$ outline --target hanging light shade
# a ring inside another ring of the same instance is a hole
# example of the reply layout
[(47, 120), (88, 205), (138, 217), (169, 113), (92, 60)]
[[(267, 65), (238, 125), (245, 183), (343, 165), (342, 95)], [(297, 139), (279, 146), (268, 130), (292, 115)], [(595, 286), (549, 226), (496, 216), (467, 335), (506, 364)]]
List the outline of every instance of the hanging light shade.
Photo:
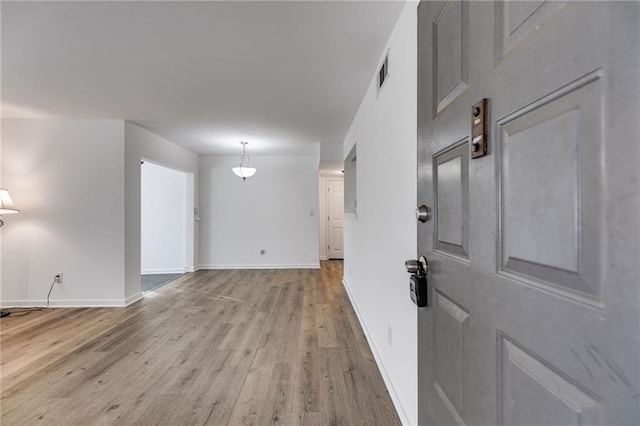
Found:
[(256, 172), (256, 169), (251, 163), (250, 157), (246, 151), (246, 145), (249, 143), (244, 141), (240, 143), (243, 145), (242, 152), (240, 164), (236, 167), (232, 168), (233, 173), (244, 180), (249, 177), (253, 176)]

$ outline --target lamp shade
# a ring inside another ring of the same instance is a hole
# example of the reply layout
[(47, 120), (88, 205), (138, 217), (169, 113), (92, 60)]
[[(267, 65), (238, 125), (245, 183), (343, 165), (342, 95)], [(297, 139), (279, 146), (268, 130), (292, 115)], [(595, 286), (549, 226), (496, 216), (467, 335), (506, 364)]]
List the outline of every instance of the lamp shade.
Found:
[(8, 190), (4, 189), (0, 189), (0, 214), (12, 214), (20, 212), (15, 206), (11, 198)]
[(232, 168), (233, 173), (239, 177), (244, 178), (242, 179), (247, 178), (253, 176), (256, 172), (256, 168), (252, 167), (247, 167), (240, 166)]

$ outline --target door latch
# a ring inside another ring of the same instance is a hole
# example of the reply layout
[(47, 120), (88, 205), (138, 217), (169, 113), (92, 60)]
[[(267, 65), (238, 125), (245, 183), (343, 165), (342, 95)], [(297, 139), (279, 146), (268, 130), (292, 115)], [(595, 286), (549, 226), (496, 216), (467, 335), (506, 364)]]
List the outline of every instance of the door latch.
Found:
[(426, 307), (428, 304), (427, 277), (428, 269), (428, 264), (427, 260), (423, 255), (417, 260), (411, 259), (406, 261), (405, 265), (407, 272), (411, 274), (410, 281), (410, 296), (412, 301), (419, 307)]

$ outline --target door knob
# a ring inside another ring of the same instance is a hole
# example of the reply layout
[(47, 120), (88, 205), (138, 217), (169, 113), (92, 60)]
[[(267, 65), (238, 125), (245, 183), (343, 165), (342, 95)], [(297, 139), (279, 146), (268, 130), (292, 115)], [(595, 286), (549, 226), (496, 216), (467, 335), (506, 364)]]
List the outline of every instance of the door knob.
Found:
[(408, 273), (417, 273), (426, 275), (428, 271), (429, 267), (428, 262), (425, 256), (420, 256), (419, 260), (410, 259), (405, 262), (405, 266)]
[(426, 205), (422, 205), (415, 209), (415, 215), (417, 220), (424, 223), (425, 222), (429, 219), (429, 209)]
[(408, 273), (417, 273), (419, 269), (419, 263), (418, 261), (414, 259), (410, 259), (405, 262), (405, 266)]

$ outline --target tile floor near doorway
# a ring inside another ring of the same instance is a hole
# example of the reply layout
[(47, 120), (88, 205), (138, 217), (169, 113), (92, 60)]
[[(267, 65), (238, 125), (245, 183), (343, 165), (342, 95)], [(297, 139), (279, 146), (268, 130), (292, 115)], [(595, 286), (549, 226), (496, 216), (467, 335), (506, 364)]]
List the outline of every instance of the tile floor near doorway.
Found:
[(176, 279), (183, 274), (145, 274), (141, 276), (141, 291), (144, 293), (155, 290), (164, 285)]
[(342, 261), (325, 261), (321, 270), (203, 271), (186, 275), (158, 289), (154, 295), (126, 308), (49, 309), (22, 317), (8, 317), (0, 320), (1, 357), (1, 424), (14, 425), (50, 424), (65, 425), (115, 424), (208, 424), (215, 425), (238, 424), (396, 425), (400, 423), (359, 324), (341, 283)]

